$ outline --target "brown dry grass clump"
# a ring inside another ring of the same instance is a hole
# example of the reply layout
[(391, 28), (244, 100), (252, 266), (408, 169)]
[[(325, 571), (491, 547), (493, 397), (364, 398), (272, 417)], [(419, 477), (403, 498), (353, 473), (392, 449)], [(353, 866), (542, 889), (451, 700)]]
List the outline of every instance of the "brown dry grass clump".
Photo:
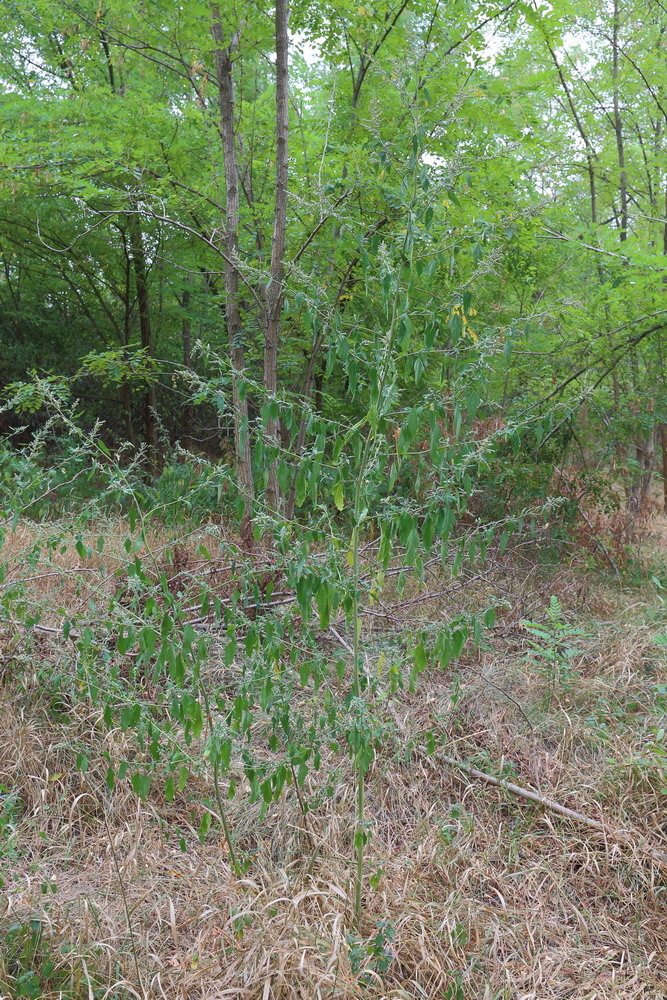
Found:
[[(228, 806), (239, 851), (251, 861), (245, 876), (234, 875), (224, 843), (212, 832), (202, 845), (196, 835), (203, 797), (211, 794), (209, 776), (202, 770), (169, 804), (156, 786), (143, 804), (124, 782), (110, 792), (105, 781), (104, 750), (115, 760), (131, 751), (122, 732), (105, 730), (97, 710), (66, 700), (56, 705), (35, 672), (7, 669), (0, 697), (0, 791), (21, 803), (0, 841), (0, 997), (16, 979), (8, 928), (35, 919), (55, 965), (45, 997), (129, 997), (256, 1000), (381, 998), (427, 1000), (660, 1000), (667, 997), (667, 888), (665, 872), (643, 853), (478, 782), (427, 754), (420, 734), (428, 729), (445, 738), (446, 753), (546, 795), (666, 853), (665, 770), (651, 748), (652, 731), (664, 721), (667, 666), (653, 640), (660, 628), (638, 597), (609, 589), (598, 601), (607, 622), (586, 622), (590, 635), (571, 682), (546, 707), (543, 676), (525, 656), (525, 636), (517, 620), (558, 591), (566, 607), (590, 605), (590, 580), (568, 569), (549, 579), (525, 572), (518, 559), (513, 573), (479, 585), (512, 595), (514, 610), (498, 623), (493, 650), (470, 657), (455, 670), (422, 674), (418, 692), (397, 694), (392, 711), (377, 704), (390, 732), (368, 775), (367, 806), (372, 826), (362, 927), (354, 938), (351, 893), (354, 780), (348, 757), (331, 752), (306, 780), (302, 795), (314, 805), (305, 822), (293, 786), (263, 817), (239, 795)], [(54, 559), (54, 577), (39, 577), (40, 601), (78, 602), (102, 583), (99, 573), (79, 573), (80, 561), (71, 553)], [(394, 930), (385, 971), (364, 952), (365, 972), (354, 964), (361, 943), (371, 946), (381, 920)], [(47, 633), (41, 653), (45, 659), (67, 658), (61, 643)], [(451, 594), (418, 611), (433, 617), (452, 612)], [(181, 564), (194, 567), (197, 537), (182, 541)], [(122, 546), (108, 540), (100, 563), (122, 562)], [(11, 542), (17, 555), (33, 543), (28, 534)], [(43, 572), (17, 561), (16, 576)], [(83, 776), (75, 765), (81, 753), (91, 761)], [(223, 677), (223, 666), (211, 663), (211, 678)], [(174, 544), (155, 537), (154, 551)]]

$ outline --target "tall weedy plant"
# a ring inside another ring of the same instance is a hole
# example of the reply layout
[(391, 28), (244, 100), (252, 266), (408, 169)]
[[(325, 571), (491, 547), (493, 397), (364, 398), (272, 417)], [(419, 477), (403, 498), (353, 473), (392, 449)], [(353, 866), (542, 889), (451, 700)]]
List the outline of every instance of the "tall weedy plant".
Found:
[[(364, 670), (364, 622), (374, 595), (381, 593), (390, 565), (398, 578), (399, 594), (410, 576), (423, 583), (425, 562), (439, 542), (441, 563), (451, 571), (449, 536), (472, 491), (474, 469), (484, 451), (465, 439), (464, 422), (474, 419), (476, 390), (484, 378), (485, 354), (467, 320), (472, 313), (472, 291), (459, 290), (444, 312), (431, 296), (432, 279), (443, 265), (434, 205), (442, 197), (447, 178), (434, 179), (423, 160), (426, 132), (416, 123), (408, 161), (396, 172), (392, 202), (402, 221), (393, 240), (374, 239), (361, 255), (365, 294), (378, 304), (366, 327), (355, 331), (355, 352), (351, 352), (342, 316), (334, 316), (327, 369), (339, 364), (363, 413), (350, 428), (313, 414), (310, 423), (317, 454), (310, 456), (312, 475), (306, 488), (307, 470), (298, 471), (304, 485), (297, 489), (297, 518), (325, 485), (341, 517), (325, 517), (323, 538), (334, 573), (328, 580), (314, 572), (317, 561), (309, 561), (296, 585), (307, 579), (320, 609), (321, 626), (329, 623), (329, 606), (343, 609), (351, 639), (351, 689), (347, 697), (347, 741), (356, 771), (354, 910), (356, 925), (361, 921), (365, 849), (369, 836), (365, 815), (365, 784), (379, 730), (370, 714), (368, 678)], [(409, 641), (410, 684), (435, 656), (443, 665), (459, 654), (472, 627), (479, 639), (481, 622), (472, 620), (425, 628)], [(482, 561), (494, 531), (481, 530), (459, 539), (453, 567), (456, 573), (464, 561)], [(387, 151), (380, 142), (377, 149), (378, 171), (387, 174)], [(374, 563), (362, 562), (362, 554), (370, 551)], [(379, 530), (377, 543), (368, 541)]]
[[(251, 497), (239, 490), (232, 469), (208, 470), (244, 524), (250, 513), (257, 540), (272, 541), (249, 549), (213, 524), (197, 533), (197, 567), (179, 572), (169, 567), (179, 536), (157, 543), (169, 505), (159, 501), (159, 490), (115, 458), (97, 436), (82, 434), (58, 393), (41, 383), (42, 400), (92, 460), (98, 511), (106, 498), (127, 515), (128, 530), (120, 551), (107, 555), (102, 535), (97, 547), (103, 584), (75, 608), (48, 615), (14, 590), (6, 594), (2, 612), (30, 636), (42, 627), (76, 645), (74, 675), (68, 682), (72, 698), (85, 697), (98, 707), (109, 730), (121, 730), (136, 749), (117, 760), (105, 749), (108, 795), (126, 777), (142, 799), (159, 783), (168, 802), (184, 792), (194, 772), (208, 777), (210, 791), (200, 801), (199, 835), (204, 840), (215, 822), (221, 825), (232, 870), (239, 874), (251, 862), (232, 823), (229, 802), (241, 794), (263, 814), (292, 788), (306, 824), (311, 809), (306, 782), (325, 752), (336, 755), (344, 746), (353, 763), (356, 783), (352, 906), (357, 927), (362, 923), (366, 852), (370, 834), (365, 805), (369, 769), (389, 724), (383, 707), (404, 684), (413, 688), (429, 664), (446, 666), (493, 621), (493, 609), (447, 621), (418, 619), (398, 634), (370, 628), (369, 621), (385, 624), (382, 591), (395, 586), (397, 600), (417, 599), (428, 570), (454, 575), (479, 570), (499, 529), (501, 551), (513, 524), (461, 524), (479, 470), (503, 434), (516, 442), (516, 427), (479, 441), (470, 431), (483, 395), (491, 357), (505, 342), (496, 329), (485, 336), (473, 331), (475, 268), (494, 239), (493, 226), (461, 236), (458, 251), (472, 260), (465, 277), (442, 248), (454, 178), (425, 162), (428, 132), (419, 119), (418, 93), (408, 155), (376, 135), (369, 149), (385, 185), (394, 223), (389, 233), (360, 234), (351, 309), (337, 296), (327, 303), (320, 286), (285, 295), (284, 315), (310, 324), (326, 346), (325, 374), (345, 379), (351, 403), (343, 416), (321, 401), (280, 393), (267, 397), (263, 386), (236, 372), (235, 392), (264, 399), (248, 434), (255, 488)], [(83, 560), (92, 558), (91, 523), (73, 519), (58, 544), (73, 546)], [(228, 406), (229, 371), (224, 366), (198, 394)], [(334, 636), (344, 653), (334, 658), (323, 639)], [(372, 669), (385, 658), (391, 670)], [(24, 393), (34, 403), (34, 385)]]

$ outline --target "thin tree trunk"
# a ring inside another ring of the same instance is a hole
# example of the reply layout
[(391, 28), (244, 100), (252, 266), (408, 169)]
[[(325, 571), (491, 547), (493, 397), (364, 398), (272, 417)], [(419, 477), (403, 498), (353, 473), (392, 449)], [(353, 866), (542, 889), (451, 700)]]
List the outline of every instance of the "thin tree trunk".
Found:
[[(137, 448), (137, 443), (133, 420), (132, 407), (132, 390), (127, 377), (123, 376), (120, 389), (122, 404), (125, 416), (126, 436), (133, 449)], [(125, 284), (123, 360), (127, 362), (127, 353), (130, 337), (130, 288), (131, 284), (130, 275), (130, 263), (126, 255), (126, 280)], [(112, 93), (116, 95), (116, 87), (113, 61), (109, 44), (105, 33), (101, 30), (99, 35), (107, 67), (110, 88)], [(137, 298), (139, 303), (139, 281), (133, 243), (132, 249), (133, 265), (137, 282)], [(136, 221), (133, 216), (129, 216), (130, 232), (132, 234), (132, 223)], [(140, 257), (143, 257), (143, 248), (139, 235), (139, 241), (141, 252)], [(147, 442), (149, 439), (149, 428), (147, 424), (146, 429)], [(145, 285), (145, 265), (142, 271)], [(150, 337), (150, 315), (148, 319)], [(142, 329), (142, 347), (144, 339)], [(140, 323), (142, 313), (140, 307)]]
[(132, 403), (131, 390), (127, 379), (123, 378), (121, 385), (121, 399), (125, 417), (126, 437), (134, 451), (137, 445), (132, 414)]
[[(634, 443), (635, 458), (639, 470), (637, 479), (631, 484), (629, 507), (630, 513), (633, 517), (643, 509), (648, 495), (651, 483), (655, 453), (654, 429), (652, 427), (646, 435), (638, 430)], [(639, 361), (637, 351), (634, 347), (630, 353), (634, 390), (639, 391)]]
[[(127, 363), (128, 358), (127, 353), (130, 337), (131, 304), (130, 300), (131, 278), (131, 267), (129, 258), (126, 252), (125, 257), (124, 321), (123, 332), (123, 360)], [(133, 450), (136, 450), (137, 443), (133, 420), (132, 407), (132, 392), (130, 384), (126, 376), (123, 376), (121, 384), (121, 398), (125, 416), (126, 436), (131, 445)]]
[(663, 510), (667, 515), (667, 425), (662, 423), (660, 430), (662, 461), (663, 487)]
[[(615, 369), (612, 373), (612, 381), (614, 404), (614, 418), (616, 422), (620, 422), (621, 404), (621, 388), (618, 377), (618, 373)], [(627, 456), (627, 449), (620, 438), (616, 438), (614, 447), (615, 449), (616, 460), (621, 468), (624, 467)], [(626, 498), (629, 502), (630, 494), (630, 490), (626, 478), (625, 485)], [(605, 303), (605, 315), (608, 316), (609, 310)]]
[[(184, 289), (182, 297), (181, 306), (183, 310), (182, 327), (182, 339), (183, 361), (184, 368), (191, 369), (191, 324), (188, 310), (190, 305), (191, 293), (189, 289)], [(182, 415), (181, 437), (184, 447), (189, 450), (193, 449), (193, 408), (191, 403), (188, 399), (183, 408)]]
[[(128, 226), (137, 297), (141, 345), (148, 358), (154, 358), (154, 345), (151, 324), (148, 280), (145, 253), (139, 220), (137, 214), (131, 213), (128, 216)], [(148, 447), (149, 463), (154, 470), (158, 465), (158, 431), (155, 386), (151, 378), (147, 382), (144, 404), (145, 441)]]
[[(660, 427), (660, 439), (662, 459), (663, 489), (663, 510), (667, 515), (667, 424), (663, 423)], [(667, 257), (667, 185), (665, 188), (665, 222), (663, 228), (663, 254)], [(663, 383), (663, 387), (665, 382), (663, 358), (661, 346), (659, 341), (659, 353)]]
[(314, 379), (314, 403), (315, 411), (321, 418), (323, 406), (323, 391), (324, 371), (321, 367)]
[(225, 45), (219, 7), (215, 2), (211, 7), (212, 15), (211, 33), (215, 44), (214, 50), (220, 106), (220, 130), (223, 150), (225, 187), (225, 240), (226, 258), (224, 268), (225, 298), (225, 310), (231, 365), (232, 399), (235, 451), (240, 489), (245, 499), (246, 509), (243, 521), (243, 535), (250, 542), (251, 507), (254, 496), (249, 429), (248, 405), (243, 383), (245, 372), (245, 353), (242, 335), (237, 262), (239, 245), (239, 179), (234, 126), (234, 89), (230, 46)]
[(628, 220), (627, 176), (626, 174), (624, 141), (620, 108), (618, 81), (619, 59), (619, 51), (618, 38), (620, 25), (619, 6), (619, 0), (614, 0), (613, 24), (612, 63), (613, 95), (613, 115), (620, 175), (619, 180), (621, 208), (620, 242), (625, 242), (627, 238)]
[[(266, 295), (266, 314), (264, 356), (264, 390), (269, 401), (276, 396), (278, 385), (278, 349), (283, 299), (284, 258), (285, 254), (288, 186), (288, 138), (289, 132), (288, 109), (288, 46), (289, 0), (275, 0), (276, 81), (276, 161), (274, 222), (270, 270), (270, 280)], [(274, 461), (269, 466), (266, 494), (266, 503), (269, 510), (276, 511), (280, 500)], [(267, 435), (271, 441), (279, 436), (278, 420), (270, 417), (267, 424)]]
[[(667, 515), (667, 424), (662, 423), (660, 431), (662, 458), (663, 486), (663, 509)], [(665, 191), (665, 221), (663, 229), (663, 254), (667, 256), (667, 185)], [(664, 367), (662, 361), (662, 353), (660, 354), (663, 379), (664, 386)]]
[(652, 478), (655, 455), (655, 431), (653, 427), (644, 438), (638, 439), (635, 448), (636, 459), (639, 466), (639, 478), (632, 491), (631, 508), (632, 512), (636, 514), (643, 510), (648, 499)]
[[(620, 223), (619, 239), (622, 245), (627, 239), (628, 229), (628, 201), (624, 138), (620, 108), (618, 79), (619, 69), (619, 39), (620, 23), (619, 0), (614, 0), (613, 13), (612, 59), (613, 101), (613, 117), (619, 169)], [(635, 440), (635, 456), (639, 466), (639, 475), (637, 481), (632, 484), (629, 507), (631, 515), (635, 515), (644, 507), (650, 487), (655, 450), (653, 432), (645, 436), (639, 433)], [(631, 360), (636, 389), (639, 373), (638, 354), (633, 350), (631, 354)]]
[(581, 117), (578, 112), (571, 92), (561, 66), (558, 61), (554, 50), (545, 35), (545, 42), (556, 69), (577, 129), (584, 144), (589, 182), (591, 218), (594, 227), (597, 223), (597, 200), (595, 166), (596, 153), (591, 143)]

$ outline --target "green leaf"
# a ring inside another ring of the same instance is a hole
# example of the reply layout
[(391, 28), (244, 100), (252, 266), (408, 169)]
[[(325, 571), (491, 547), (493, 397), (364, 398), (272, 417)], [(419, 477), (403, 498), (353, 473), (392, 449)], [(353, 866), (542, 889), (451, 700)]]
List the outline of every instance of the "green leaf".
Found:
[(340, 479), (333, 484), (332, 493), (335, 505), (339, 511), (343, 511), (344, 501), (344, 496), (343, 485)]
[(133, 789), (143, 802), (146, 799), (150, 791), (151, 781), (148, 775), (139, 773), (135, 773), (132, 777), (131, 781)]
[(413, 652), (413, 660), (416, 671), (421, 672), (426, 669), (428, 662), (428, 656), (423, 642), (420, 642), (415, 648)]
[(212, 817), (210, 812), (204, 812), (201, 819), (198, 830), (198, 836), (201, 844), (203, 844), (210, 829), (212, 824)]

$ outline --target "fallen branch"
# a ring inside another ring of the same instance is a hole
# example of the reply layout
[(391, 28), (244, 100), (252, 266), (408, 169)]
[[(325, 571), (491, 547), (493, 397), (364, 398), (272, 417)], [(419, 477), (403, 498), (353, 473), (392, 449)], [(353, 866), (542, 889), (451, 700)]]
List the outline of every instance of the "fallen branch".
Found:
[[(472, 777), (485, 783), (505, 790), (517, 796), (532, 802), (600, 833), (607, 839), (629, 848), (649, 858), (665, 872), (667, 872), (667, 854), (643, 843), (629, 834), (622, 831), (611, 830), (603, 823), (575, 810), (571, 809), (548, 797), (504, 779), (496, 778), (443, 752), (439, 752), (438, 759)], [(405, 733), (406, 729), (405, 724), (399, 717), (395, 709), (391, 707), (391, 711), (400, 730)]]
[(645, 855), (658, 865), (663, 871), (667, 871), (667, 855), (621, 831), (611, 830), (603, 823), (575, 810), (569, 808), (554, 800), (529, 789), (524, 788), (504, 779), (498, 779), (472, 766), (441, 752), (438, 757), (450, 766), (458, 769), (469, 776), (492, 786), (500, 788), (543, 807), (600, 833), (606, 838)]

